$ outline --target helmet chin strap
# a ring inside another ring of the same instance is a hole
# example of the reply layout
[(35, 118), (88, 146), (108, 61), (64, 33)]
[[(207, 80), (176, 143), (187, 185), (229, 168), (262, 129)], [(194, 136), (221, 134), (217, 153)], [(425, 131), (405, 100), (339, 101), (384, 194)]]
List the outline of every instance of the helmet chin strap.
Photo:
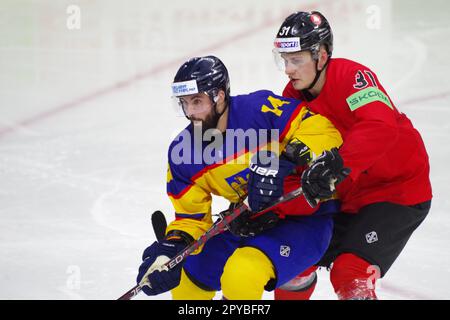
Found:
[(316, 73), (314, 80), (312, 82), (308, 88), (305, 89), (307, 90), (311, 90), (316, 84), (319, 79), (320, 76), (322, 72), (328, 64), (330, 60), (330, 57), (328, 56), (327, 62), (326, 62), (321, 70), (318, 70), (318, 66), (319, 58), (315, 59), (316, 63), (315, 65)]
[(316, 74), (314, 79), (311, 83), (306, 90), (310, 90), (314, 87), (318, 80), (323, 69), (322, 70), (318, 70), (318, 60), (316, 60), (315, 68)]

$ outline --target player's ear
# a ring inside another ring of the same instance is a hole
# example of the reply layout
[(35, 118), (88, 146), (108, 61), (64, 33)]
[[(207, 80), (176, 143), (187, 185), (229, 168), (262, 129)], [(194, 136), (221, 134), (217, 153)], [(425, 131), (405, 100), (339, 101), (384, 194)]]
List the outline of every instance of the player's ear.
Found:
[(217, 94), (217, 103), (219, 107), (218, 108), (220, 113), (226, 106), (226, 100), (225, 102), (226, 95), (224, 91), (223, 90), (219, 90)]
[(328, 55), (326, 48), (324, 45), (321, 45), (319, 50), (319, 54), (318, 69), (321, 70), (323, 69), (329, 58)]

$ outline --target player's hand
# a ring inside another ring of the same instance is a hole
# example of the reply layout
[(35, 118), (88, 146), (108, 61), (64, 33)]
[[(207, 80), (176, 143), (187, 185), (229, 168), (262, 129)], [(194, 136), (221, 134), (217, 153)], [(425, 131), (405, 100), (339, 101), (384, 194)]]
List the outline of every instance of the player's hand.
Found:
[(276, 153), (268, 151), (260, 151), (252, 157), (250, 165), (250, 171), (248, 183), (248, 202), (251, 209), (253, 212), (259, 211), (270, 205), (283, 195), (283, 186), (284, 178), (293, 172), (295, 168), (295, 164), (291, 162), (278, 157)]
[(336, 190), (335, 186), (343, 180), (349, 175), (351, 170), (343, 166), (343, 161), (336, 147), (330, 150), (332, 151), (325, 151), (317, 158), (313, 161), (310, 167), (303, 172), (302, 177), (302, 187), (305, 198), (312, 207), (316, 206), (320, 200), (330, 198)]
[(314, 152), (306, 145), (301, 141), (299, 139), (295, 138), (287, 144), (283, 153), (284, 157), (298, 166), (305, 166), (309, 165), (311, 161), (315, 158)]
[(231, 222), (228, 227), (229, 231), (233, 234), (240, 237), (249, 237), (254, 236), (275, 226), (279, 220), (279, 216), (275, 213), (271, 211), (265, 213), (259, 216), (255, 216), (253, 212), (247, 210)]
[(182, 265), (181, 263), (169, 270), (164, 264), (167, 262), (188, 245), (184, 240), (177, 240), (175, 241), (166, 239), (160, 242), (155, 242), (145, 250), (142, 257), (143, 261), (139, 268), (139, 272), (137, 278), (137, 282), (141, 287), (143, 292), (148, 295), (157, 295), (175, 288), (179, 284), (181, 277), (181, 271)]

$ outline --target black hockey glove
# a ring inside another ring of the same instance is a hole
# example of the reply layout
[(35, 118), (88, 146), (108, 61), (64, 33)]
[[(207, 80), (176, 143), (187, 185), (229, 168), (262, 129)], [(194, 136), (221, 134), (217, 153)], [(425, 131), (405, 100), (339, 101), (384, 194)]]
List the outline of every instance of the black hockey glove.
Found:
[(309, 165), (311, 161), (314, 157), (314, 154), (311, 149), (307, 146), (301, 141), (296, 138), (289, 142), (285, 148), (283, 155), (290, 161), (294, 163), (298, 166), (304, 166)]
[(325, 151), (317, 158), (313, 161), (310, 167), (303, 172), (301, 180), (302, 180), (302, 187), (305, 198), (312, 208), (316, 206), (320, 200), (330, 198), (335, 191), (335, 186), (348, 176), (351, 170), (348, 168), (344, 168), (342, 159), (336, 147), (330, 150), (332, 151)]
[[(228, 227), (229, 231), (233, 234), (240, 237), (249, 237), (254, 236), (266, 230), (270, 229), (276, 225), (280, 217), (274, 212), (270, 211), (258, 216), (254, 216), (254, 212), (247, 210), (231, 222)], [(231, 204), (229, 210), (233, 209), (236, 204)], [(221, 213), (222, 214), (226, 214), (228, 210)]]

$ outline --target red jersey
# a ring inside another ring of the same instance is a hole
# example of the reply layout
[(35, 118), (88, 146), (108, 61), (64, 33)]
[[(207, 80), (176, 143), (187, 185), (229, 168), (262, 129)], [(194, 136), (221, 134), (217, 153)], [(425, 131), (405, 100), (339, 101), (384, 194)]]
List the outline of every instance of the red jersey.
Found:
[[(328, 118), (340, 132), (344, 142), (340, 150), (345, 166), (351, 168), (351, 174), (337, 188), (338, 194), (342, 202), (342, 211), (354, 213), (367, 204), (386, 201), (404, 205), (412, 205), (431, 200), (432, 194), (429, 176), (429, 165), (428, 156), (422, 138), (405, 114), (399, 112), (374, 73), (366, 67), (353, 61), (342, 59), (331, 59), (326, 70), (326, 80), (323, 88), (319, 95), (308, 103), (310, 110)], [(309, 101), (308, 97), (294, 88), (290, 81), (283, 91), (283, 96)]]

